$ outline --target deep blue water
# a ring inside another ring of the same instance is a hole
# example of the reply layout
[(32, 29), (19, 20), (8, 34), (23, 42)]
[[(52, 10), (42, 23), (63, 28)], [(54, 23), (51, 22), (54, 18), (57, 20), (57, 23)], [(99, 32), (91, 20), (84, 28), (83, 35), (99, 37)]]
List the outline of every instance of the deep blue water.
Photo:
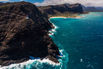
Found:
[[(53, 36), (51, 36), (54, 41), (56, 44), (60, 49), (63, 49), (68, 53), (69, 57), (68, 55), (69, 60), (67, 64), (64, 63), (65, 67), (67, 66), (67, 69), (103, 69), (103, 12), (93, 12), (88, 14), (82, 15), (81, 14), (82, 18), (51, 18), (50, 21), (52, 23), (58, 27), (56, 30), (56, 31)], [(62, 69), (64, 69), (63, 67)]]

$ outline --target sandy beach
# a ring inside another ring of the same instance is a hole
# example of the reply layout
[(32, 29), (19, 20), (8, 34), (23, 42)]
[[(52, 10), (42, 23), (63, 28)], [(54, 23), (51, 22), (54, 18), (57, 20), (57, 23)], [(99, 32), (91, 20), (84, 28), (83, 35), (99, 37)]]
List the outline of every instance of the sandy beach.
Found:
[(49, 18), (82, 18), (82, 16), (67, 16), (69, 17), (61, 16), (56, 16), (52, 17)]

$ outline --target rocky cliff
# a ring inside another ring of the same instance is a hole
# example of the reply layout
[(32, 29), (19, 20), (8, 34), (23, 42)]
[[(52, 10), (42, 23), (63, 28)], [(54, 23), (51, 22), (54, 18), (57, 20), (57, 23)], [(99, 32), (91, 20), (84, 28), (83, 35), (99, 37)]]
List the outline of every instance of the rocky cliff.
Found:
[(83, 10), (82, 5), (77, 3), (78, 4), (68, 4), (54, 5), (44, 6), (40, 6), (38, 7), (41, 12), (48, 15), (48, 16), (57, 15), (61, 15), (62, 14), (67, 15), (73, 13), (83, 13)]
[(16, 3), (16, 2), (14, 3), (4, 3), (1, 5), (0, 6), (0, 65), (5, 66), (3, 65), (8, 65), (14, 63), (19, 63), (30, 59), (29, 56), (36, 57), (40, 57), (41, 59), (46, 57), (55, 62), (59, 62), (58, 61), (56, 57), (60, 54), (59, 53), (58, 47), (54, 44), (52, 40), (48, 35), (48, 30), (54, 27), (52, 26), (51, 22), (50, 24), (47, 18), (41, 14), (41, 13), (36, 6), (30, 3), (24, 2), (20, 2)]

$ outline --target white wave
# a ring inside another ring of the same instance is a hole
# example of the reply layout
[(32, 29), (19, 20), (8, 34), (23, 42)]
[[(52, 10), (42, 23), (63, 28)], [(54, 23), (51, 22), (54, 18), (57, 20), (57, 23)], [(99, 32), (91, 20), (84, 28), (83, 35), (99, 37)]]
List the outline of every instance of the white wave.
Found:
[(58, 27), (52, 23), (52, 24), (54, 27), (54, 29), (57, 29)]
[[(67, 64), (68, 61), (68, 55), (65, 52), (64, 50), (60, 50), (60, 53), (64, 55), (61, 58), (58, 59), (60, 63), (56, 63), (48, 59), (48, 58), (45, 58), (42, 60), (40, 59), (29, 60), (25, 62), (19, 63), (18, 64), (12, 64), (8, 66), (1, 67), (0, 69), (32, 69), (33, 68), (33, 69), (45, 69), (45, 66), (48, 66), (48, 67), (46, 67), (46, 69), (67, 69), (65, 68), (65, 64)], [(33, 57), (32, 57), (33, 58)], [(49, 65), (49, 66), (48, 65)]]
[(83, 62), (83, 59), (81, 57), (80, 62)]
[(59, 50), (60, 54), (59, 58), (60, 57), (61, 57), (65, 56), (63, 54), (63, 50)]
[(54, 33), (50, 33), (47, 35), (51, 36), (55, 34)]
[(56, 29), (51, 29), (50, 32), (56, 32)]
[(52, 23), (52, 24), (54, 27), (54, 28), (50, 30), (48, 35), (51, 36), (55, 35), (56, 30), (58, 27)]
[(44, 59), (41, 61), (39, 62), (44, 63), (48, 63), (52, 65), (60, 65), (60, 63), (56, 63), (50, 60), (45, 58), (46, 59)]
[(37, 63), (34, 65), (38, 65), (40, 62), (41, 64), (45, 63), (55, 66), (61, 65), (59, 64), (61, 63), (56, 63), (46, 58), (42, 59), (44, 60), (39, 59), (29, 60), (28, 61), (16, 64), (12, 64), (8, 66), (1, 67), (0, 69), (22, 69), (26, 67), (29, 69), (33, 63)]
[(59, 60), (59, 61), (61, 65), (59, 66), (61, 66), (60, 69), (67, 69), (68, 62), (69, 60), (67, 52), (63, 49), (62, 49), (60, 50), (59, 50), (62, 55), (60, 59)]

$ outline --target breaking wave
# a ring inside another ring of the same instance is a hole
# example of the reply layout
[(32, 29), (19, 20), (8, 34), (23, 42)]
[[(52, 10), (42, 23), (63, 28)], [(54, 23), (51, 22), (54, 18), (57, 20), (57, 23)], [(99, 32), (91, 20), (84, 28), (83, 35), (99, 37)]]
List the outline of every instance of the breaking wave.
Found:
[[(65, 65), (63, 64), (66, 63), (67, 63), (68, 59), (67, 60), (68, 56), (65, 52), (64, 50), (60, 50), (61, 56), (59, 59), (59, 62), (61, 63), (56, 63), (50, 60), (45, 58), (46, 59), (40, 60), (42, 59), (37, 59), (31, 60), (21, 63), (17, 64), (13, 64), (8, 66), (1, 67), (0, 69), (66, 69)], [(65, 55), (64, 56), (64, 54), (65, 54)]]

